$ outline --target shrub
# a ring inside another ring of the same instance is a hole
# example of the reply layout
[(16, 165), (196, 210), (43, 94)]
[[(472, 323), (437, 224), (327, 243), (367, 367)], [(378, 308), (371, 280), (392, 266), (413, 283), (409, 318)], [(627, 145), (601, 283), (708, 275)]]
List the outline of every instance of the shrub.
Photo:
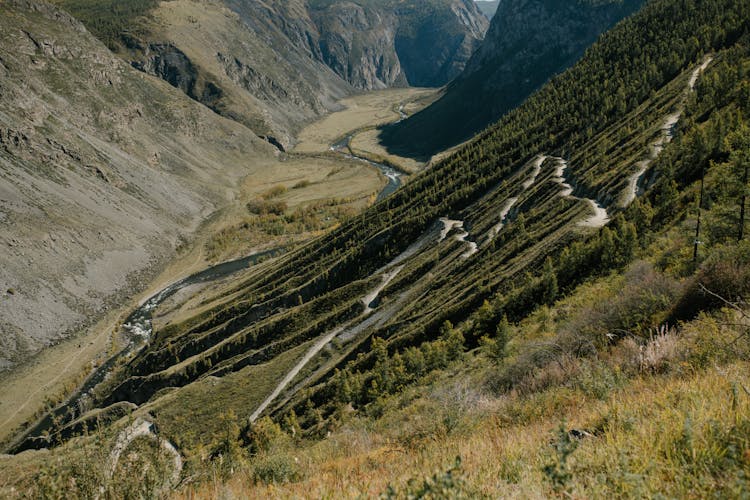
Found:
[(656, 373), (666, 371), (671, 364), (681, 358), (682, 354), (682, 348), (679, 342), (678, 336), (674, 330), (665, 325), (661, 325), (651, 336), (649, 340), (645, 345), (641, 346), (638, 358), (640, 370), (645, 372)]
[(287, 192), (287, 188), (282, 185), (277, 185), (268, 190), (261, 194), (261, 198), (265, 200), (269, 200), (277, 197), (282, 195)]
[(551, 462), (544, 466), (543, 471), (552, 486), (553, 491), (559, 495), (570, 496), (567, 490), (573, 475), (568, 464), (568, 459), (577, 448), (578, 442), (573, 439), (564, 424), (561, 424), (556, 433), (556, 438), (552, 445), (554, 449), (554, 454)]
[(566, 357), (560, 345), (554, 342), (547, 341), (529, 344), (522, 353), (500, 370), (490, 375), (488, 382), (489, 388), (496, 393), (500, 393), (515, 389), (523, 393), (533, 392), (544, 389), (552, 385), (556, 385), (568, 377), (571, 367), (571, 360)]
[(253, 423), (246, 432), (244, 443), (249, 448), (251, 453), (259, 453), (264, 451), (268, 451), (288, 437), (277, 423), (265, 416)]
[(596, 301), (576, 314), (561, 330), (568, 349), (581, 349), (583, 354), (590, 350), (592, 345), (602, 347), (609, 344), (614, 340), (625, 336), (629, 333), (637, 333), (655, 327), (666, 319), (682, 290), (680, 283), (668, 276), (655, 270), (651, 264), (641, 261), (630, 266), (624, 277), (624, 285), (618, 284), (617, 290), (612, 292), (613, 297), (598, 297)]
[(296, 459), (287, 455), (273, 453), (269, 455), (265, 454), (254, 459), (252, 471), (252, 478), (255, 483), (278, 484), (299, 481), (302, 476)]
[(287, 204), (282, 201), (269, 201), (262, 199), (255, 199), (247, 203), (247, 209), (249, 213), (256, 215), (266, 215), (270, 214), (277, 215), (283, 215), (287, 209)]
[(622, 385), (623, 379), (622, 375), (618, 372), (611, 369), (605, 364), (597, 360), (583, 360), (580, 365), (578, 374), (573, 379), (573, 385), (587, 396), (601, 400), (605, 400), (613, 390), (617, 389)]
[(507, 316), (503, 316), (496, 328), (496, 334), (493, 338), (486, 335), (480, 338), (480, 344), (487, 355), (496, 362), (502, 362), (506, 356), (506, 350), (508, 341), (512, 333), (512, 327), (507, 320)]
[(697, 369), (704, 369), (717, 364), (722, 365), (740, 359), (750, 359), (750, 336), (747, 329), (742, 330), (742, 325), (730, 325), (736, 322), (734, 311), (727, 311), (712, 318), (703, 312), (697, 319), (683, 325), (680, 335), (685, 351), (684, 358), (689, 365)]
[[(730, 301), (740, 301), (747, 300), (750, 293), (750, 242), (743, 242), (738, 245), (725, 246), (717, 248), (703, 264), (699, 273), (699, 282), (711, 291)], [(708, 297), (709, 303), (714, 306), (720, 306), (724, 304), (717, 297)]]
[(726, 305), (725, 301), (734, 302), (747, 302), (750, 297), (750, 242), (746, 241), (735, 245), (728, 245), (715, 248), (703, 263), (698, 271), (695, 279), (690, 282), (675, 309), (673, 319), (681, 320), (694, 318), (700, 312), (722, 307)]
[(453, 499), (466, 498), (473, 498), (475, 493), (471, 492), (462, 476), (461, 459), (457, 456), (454, 466), (443, 472), (436, 473), (432, 477), (419, 480), (415, 478), (410, 479), (404, 488), (399, 490), (390, 485), (385, 492), (380, 495), (380, 499), (415, 498), (413, 499), (434, 498), (449, 498)]

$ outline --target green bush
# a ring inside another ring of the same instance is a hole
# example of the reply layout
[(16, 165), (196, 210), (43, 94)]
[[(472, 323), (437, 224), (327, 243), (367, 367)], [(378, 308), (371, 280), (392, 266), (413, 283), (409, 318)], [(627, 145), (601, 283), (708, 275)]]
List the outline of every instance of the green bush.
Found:
[(690, 282), (675, 309), (674, 318), (679, 319), (693, 319), (699, 312), (723, 307), (727, 305), (727, 301), (734, 303), (747, 302), (750, 297), (750, 241), (743, 241), (738, 244), (724, 245), (714, 248), (700, 267), (695, 278)]
[(413, 478), (408, 481), (404, 488), (398, 489), (390, 485), (385, 492), (380, 495), (380, 499), (398, 499), (402, 498), (415, 499), (448, 499), (473, 498), (474, 494), (470, 490), (462, 477), (461, 461), (460, 457), (456, 457), (455, 465), (444, 472), (437, 473), (429, 478), (420, 479)]
[(282, 201), (270, 201), (262, 199), (256, 199), (247, 203), (247, 209), (249, 213), (256, 215), (265, 215), (269, 214), (278, 215), (283, 215), (287, 209), (287, 204)]
[(253, 463), (252, 474), (253, 481), (257, 483), (274, 484), (281, 484), (300, 480), (302, 476), (297, 462), (294, 458), (287, 455), (279, 454), (273, 454), (267, 455), (263, 455), (255, 458)]

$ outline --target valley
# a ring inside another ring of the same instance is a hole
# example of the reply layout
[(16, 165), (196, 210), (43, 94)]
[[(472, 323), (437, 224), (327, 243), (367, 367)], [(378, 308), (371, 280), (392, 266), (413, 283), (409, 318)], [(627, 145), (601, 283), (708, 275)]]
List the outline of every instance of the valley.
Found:
[(390, 0), (142, 1), (120, 5), (108, 0), (7, 0), (0, 13), (0, 246), (0, 333), (0, 483), (0, 498), (71, 498), (741, 498), (750, 486), (750, 244), (747, 237), (750, 157), (750, 0), (505, 0), (480, 6), (494, 15), (489, 22), (473, 0)]
[(409, 88), (370, 92), (366, 95), (343, 99), (340, 103), (343, 109), (332, 113), (318, 122), (310, 125), (301, 131), (294, 152), (305, 154), (318, 154), (328, 152), (333, 145), (344, 146), (350, 153), (376, 161), (389, 164), (409, 173), (416, 173), (424, 164), (408, 157), (389, 154), (379, 141), (380, 127), (400, 121), (420, 110), (436, 99), (439, 91), (435, 89)]
[[(1, 382), (5, 395), (0, 406), (0, 430), (9, 432), (38, 412), (44, 402), (66, 397), (83, 377), (87, 379), (83, 393), (92, 389), (120, 358), (132, 356), (150, 335), (142, 330), (150, 327), (151, 311), (184, 289), (188, 290), (178, 304), (168, 303), (169, 310), (159, 314), (153, 321), (160, 325), (179, 317), (183, 302), (195, 302), (216, 281), (237, 273), (248, 267), (248, 258), (237, 256), (252, 255), (265, 248), (295, 245), (315, 235), (317, 231), (286, 235), (261, 234), (253, 238), (244, 227), (247, 216), (245, 204), (272, 189), (285, 188), (274, 198), (283, 202), (289, 211), (334, 200), (346, 200), (342, 203), (354, 214), (397, 186), (378, 170), (389, 169), (348, 155), (330, 153), (335, 139), (400, 119), (399, 109), (403, 104), (414, 110), (419, 101), (435, 92), (427, 89), (394, 89), (363, 94), (345, 99), (341, 104), (344, 110), (325, 117), (302, 131), (298, 148), (279, 160), (269, 159), (258, 165), (259, 172), (241, 183), (241, 191), (232, 205), (213, 215), (181, 253), (148, 287), (125, 306), (108, 314), (107, 318), (69, 340), (45, 350), (30, 364), (5, 374)], [(230, 243), (223, 243), (220, 254), (211, 250), (217, 238), (222, 238), (235, 232)], [(131, 325), (133, 313), (144, 317), (137, 325)], [(66, 403), (65, 407), (78, 405), (79, 394), (76, 390), (75, 401)], [(87, 374), (94, 366), (100, 366), (95, 374)], [(0, 434), (0, 440), (9, 438), (10, 434)], [(29, 394), (28, 386), (39, 388)], [(82, 351), (80, 346), (85, 344), (89, 347)], [(131, 314), (137, 303), (140, 308)]]

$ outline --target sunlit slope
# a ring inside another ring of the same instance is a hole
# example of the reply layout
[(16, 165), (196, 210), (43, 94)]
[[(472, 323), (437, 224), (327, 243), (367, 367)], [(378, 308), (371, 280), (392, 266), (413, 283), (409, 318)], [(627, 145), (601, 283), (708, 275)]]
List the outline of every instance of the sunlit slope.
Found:
[(0, 369), (24, 360), (49, 344), (59, 342), (135, 291), (182, 245), (190, 239), (206, 216), (232, 201), (241, 179), (253, 172), (257, 159), (273, 159), (273, 149), (234, 121), (223, 119), (162, 81), (137, 71), (113, 55), (78, 22), (48, 4), (33, 2), (7, 2), (0, 6), (0, 221), (3, 251), (0, 255)]
[[(726, 2), (719, 6), (695, 2), (681, 7), (670, 1), (654, 2), (604, 36), (579, 64), (534, 95), (528, 102), (448, 160), (419, 176), (391, 197), (324, 237), (263, 267), (208, 301), (208, 307), (189, 321), (164, 328), (146, 350), (134, 360), (99, 394), (102, 405), (124, 400), (145, 403), (162, 388), (180, 386), (209, 375), (222, 376), (251, 365), (269, 361), (290, 348), (343, 328), (324, 358), (315, 360), (289, 389), (315, 385), (315, 390), (296, 395), (325, 407), (337, 387), (329, 375), (354, 359), (353, 370), (366, 370), (372, 365), (371, 344), (374, 336), (383, 337), (392, 352), (438, 337), (445, 319), (456, 322), (471, 315), (485, 299), (503, 297), (508, 318), (521, 318), (537, 304), (550, 300), (548, 278), (554, 273), (557, 288), (565, 291), (587, 277), (626, 263), (637, 243), (637, 230), (643, 230), (637, 206), (619, 216), (639, 161), (647, 158), (667, 116), (679, 110), (692, 91), (689, 82), (709, 54), (735, 42), (746, 28), (747, 20), (737, 13), (747, 6), (742, 2)], [(615, 134), (623, 134), (629, 145), (623, 150), (600, 147)], [(621, 89), (622, 99), (613, 99), (610, 88)], [(375, 301), (363, 303), (376, 292)], [(552, 267), (543, 264), (551, 255)], [(646, 43), (657, 32), (658, 40)], [(665, 189), (658, 181), (653, 189)]]

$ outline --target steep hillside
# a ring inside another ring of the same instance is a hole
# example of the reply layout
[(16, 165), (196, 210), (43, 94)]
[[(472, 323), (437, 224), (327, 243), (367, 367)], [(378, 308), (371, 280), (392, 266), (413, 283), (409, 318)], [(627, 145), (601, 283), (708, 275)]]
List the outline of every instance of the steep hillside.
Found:
[(253, 172), (252, 158), (272, 158), (273, 149), (237, 123), (223, 119), (160, 80), (142, 74), (115, 57), (78, 22), (45, 3), (18, 0), (0, 5), (0, 238), (0, 368), (7, 368), (68, 334), (132, 292), (190, 237), (207, 215), (226, 204), (233, 197), (239, 180)]
[(509, 0), (501, 3), (482, 44), (465, 69), (447, 88), (444, 95), (428, 108), (402, 122), (384, 130), (381, 140), (391, 151), (429, 158), (433, 154), (462, 142), (481, 130), (516, 106), (553, 76), (571, 65), (600, 34), (619, 20), (635, 11), (643, 4), (643, 0), (591, 2), (580, 0), (567, 0), (556, 2), (537, 0)]
[(287, 149), (304, 124), (335, 108), (335, 101), (357, 89), (376, 89), (404, 85), (437, 86), (445, 84), (461, 72), (486, 31), (488, 23), (469, 0), (419, 0), (386, 3), (329, 1), (275, 0), (265, 2), (227, 1), (196, 2), (189, 0), (135, 2), (129, 9), (105, 0), (59, 0), (60, 5), (78, 17), (98, 36), (137, 68), (162, 78), (220, 114), (246, 125), (273, 144)]
[(196, 2), (188, 0), (158, 3), (136, 26), (141, 26), (142, 34), (127, 30), (118, 37), (119, 53), (136, 68), (162, 78), (221, 115), (242, 123), (273, 144), (288, 149), (302, 125), (335, 108), (336, 100), (353, 92), (353, 88), (313, 55), (304, 42), (316, 37), (317, 30), (302, 1), (248, 2)]
[[(36, 495), (49, 490), (85, 495), (106, 484), (105, 491), (144, 494), (172, 487), (189, 472), (191, 480), (177, 495), (334, 496), (426, 497), (566, 496), (570, 497), (739, 496), (747, 490), (750, 411), (747, 395), (749, 264), (745, 211), (749, 150), (750, 0), (654, 0), (600, 38), (578, 62), (445, 161), (438, 163), (371, 208), (306, 246), (258, 265), (242, 275), (184, 303), (181, 313), (158, 325), (144, 348), (115, 368), (81, 403), (58, 409), (56, 418), (12, 447), (14, 451), (66, 442), (49, 453), (30, 453), (3, 459), (8, 485)], [(86, 427), (109, 425), (86, 437)]]
[(312, 16), (320, 30), (319, 44), (323, 60), (340, 75), (359, 88), (380, 88), (396, 85), (427, 86), (441, 86), (455, 78), (462, 70), (482, 39), (487, 28), (487, 22), (470, 0), (420, 0), (405, 2), (392, 1), (378, 2), (363, 0), (352, 2), (341, 2), (326, 0), (310, 1)]

